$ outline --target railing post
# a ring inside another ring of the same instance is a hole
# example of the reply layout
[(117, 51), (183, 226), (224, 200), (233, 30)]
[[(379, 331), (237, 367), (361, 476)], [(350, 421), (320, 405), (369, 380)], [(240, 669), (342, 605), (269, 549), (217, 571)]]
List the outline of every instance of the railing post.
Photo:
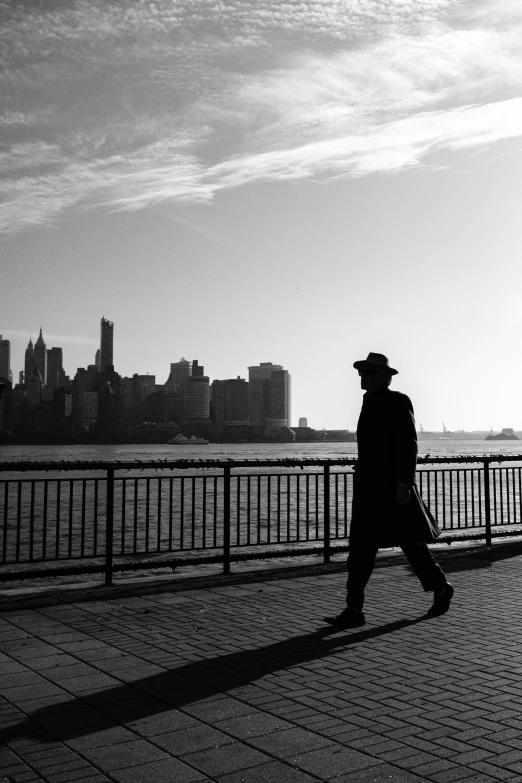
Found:
[(324, 508), (323, 512), (324, 526), (324, 563), (326, 564), (330, 562), (330, 465), (324, 465), (323, 484), (324, 484), (323, 488)]
[(223, 509), (223, 574), (228, 575), (230, 572), (230, 467), (225, 465), (223, 474), (224, 482)]
[(491, 510), (490, 491), (489, 460), (485, 459), (483, 463), (484, 467), (484, 485), (485, 507), (485, 523), (486, 533), (485, 537), (486, 541), (486, 546), (492, 546), (491, 521)]
[(114, 526), (114, 468), (107, 468), (107, 475), (106, 500), (106, 542), (105, 565), (105, 586), (112, 586), (113, 566), (113, 548)]

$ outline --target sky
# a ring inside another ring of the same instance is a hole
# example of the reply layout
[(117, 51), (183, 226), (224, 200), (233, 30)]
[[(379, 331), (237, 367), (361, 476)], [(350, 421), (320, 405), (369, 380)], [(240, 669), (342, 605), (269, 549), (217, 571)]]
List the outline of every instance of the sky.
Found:
[(11, 367), (16, 381), (27, 344), (42, 328), (47, 347), (62, 346), (67, 374), (94, 362), (102, 316), (114, 322), (114, 368), (122, 375), (151, 373), (163, 384), (173, 361), (198, 358), (210, 380), (248, 376), (248, 366), (268, 361), (285, 366), (292, 376), (292, 425), (303, 415), (313, 428), (355, 428), (361, 401), (358, 375), (351, 365), (372, 351), (386, 354), (398, 373), (391, 387), (409, 394), (423, 429), (522, 429), (522, 273), (521, 254), (522, 112), (522, 4), (513, 0), (289, 0), (117, 0), (0, 0), (0, 334), (11, 341)]

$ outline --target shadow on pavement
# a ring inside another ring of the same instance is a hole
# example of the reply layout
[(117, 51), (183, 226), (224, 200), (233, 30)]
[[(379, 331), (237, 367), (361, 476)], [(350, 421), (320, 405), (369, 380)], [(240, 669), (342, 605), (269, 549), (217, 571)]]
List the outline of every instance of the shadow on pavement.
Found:
[(74, 698), (37, 710), (21, 723), (0, 731), (0, 744), (40, 732), (42, 741), (69, 740), (189, 705), (223, 694), (272, 674), (300, 664), (326, 657), (333, 651), (407, 628), (429, 619), (424, 615), (418, 618), (400, 620), (377, 627), (355, 632), (339, 632), (329, 626), (312, 633), (291, 638), (260, 648), (235, 652), (187, 664), (178, 668), (81, 697)]
[[(442, 568), (446, 574), (479, 569), (489, 568), (496, 562), (522, 556), (522, 542), (517, 542), (519, 541), (501, 545), (497, 544), (490, 547), (483, 546), (465, 553), (454, 552), (446, 552), (442, 554), (434, 552), (435, 557), (439, 561)], [(415, 576), (414, 571), (408, 568), (409, 576)], [(403, 562), (407, 563), (406, 559), (402, 558)]]

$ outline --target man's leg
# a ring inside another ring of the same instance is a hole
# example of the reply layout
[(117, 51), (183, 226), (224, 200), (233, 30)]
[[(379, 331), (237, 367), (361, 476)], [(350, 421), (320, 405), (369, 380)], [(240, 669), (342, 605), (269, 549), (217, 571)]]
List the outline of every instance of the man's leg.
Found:
[(347, 585), (346, 608), (338, 616), (327, 616), (323, 620), (339, 629), (346, 629), (365, 625), (365, 619), (363, 611), (364, 599), (364, 591), (373, 570), (378, 547), (372, 544), (351, 542), (348, 563), (348, 576)]
[(348, 571), (346, 603), (348, 607), (360, 611), (363, 609), (365, 595), (364, 591), (373, 571), (378, 547), (372, 543), (367, 542), (351, 543), (347, 564)]
[(442, 569), (433, 556), (427, 544), (423, 542), (410, 542), (401, 544), (402, 550), (410, 563), (424, 590), (434, 592), (434, 602), (428, 614), (436, 615), (443, 614), (448, 610), (454, 591), (453, 587), (449, 583)]

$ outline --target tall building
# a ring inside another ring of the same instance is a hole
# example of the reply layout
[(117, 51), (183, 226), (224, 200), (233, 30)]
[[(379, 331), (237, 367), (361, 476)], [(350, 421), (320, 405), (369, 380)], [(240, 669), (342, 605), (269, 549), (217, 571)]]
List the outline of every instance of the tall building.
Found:
[(98, 368), (100, 372), (103, 372), (106, 368), (114, 366), (113, 349), (114, 323), (102, 317), (101, 322), (100, 353), (99, 367)]
[(2, 335), (0, 335), (0, 377), (9, 380), (10, 376), (10, 363), (11, 345), (9, 339), (3, 339)]
[(305, 417), (300, 417), (298, 421), (299, 422), (298, 425), (300, 428), (307, 428), (308, 426), (307, 418)]
[(34, 349), (31, 337), (25, 352), (24, 375), (24, 383), (28, 384), (27, 383), (32, 374), (33, 363), (34, 357)]
[(154, 394), (156, 390), (155, 375), (144, 375), (134, 374), (132, 379), (133, 383), (132, 412), (132, 419), (133, 423), (139, 423), (146, 420), (145, 405), (146, 400), (149, 395)]
[[(192, 374), (192, 363), (182, 357), (179, 362), (171, 363), (170, 366), (170, 373), (165, 385), (165, 391), (175, 391), (181, 387), (184, 378), (190, 377)], [(195, 366), (198, 366), (197, 361)]]
[(280, 369), (272, 372), (270, 383), (270, 419), (285, 421), (286, 425), (290, 427), (291, 421), (291, 379), (287, 370)]
[(247, 426), (249, 424), (248, 411), (248, 384), (246, 380), (242, 379), (238, 376), (236, 379), (216, 380), (212, 383), (212, 400), (213, 422), (216, 426), (221, 427), (235, 425)]
[(87, 430), (98, 423), (99, 413), (99, 392), (91, 390), (89, 391), (84, 391), (81, 400), (81, 425), (84, 430)]
[(34, 363), (33, 361), (32, 370), (29, 376), (25, 378), (25, 383), (27, 392), (26, 397), (28, 403), (34, 406), (38, 405), (41, 401), (42, 390), (45, 385), (40, 371), (35, 361)]
[(120, 392), (122, 409), (123, 423), (127, 426), (134, 424), (134, 419), (133, 415), (134, 407), (134, 381), (132, 377), (122, 377), (120, 383)]
[(271, 408), (271, 392), (272, 376), (274, 372), (283, 371), (283, 366), (265, 362), (257, 366), (252, 366), (248, 367), (249, 373), (248, 400), (248, 414), (251, 424), (263, 424), (266, 418), (272, 417)]
[(249, 382), (260, 379), (263, 380), (270, 380), (272, 372), (283, 370), (283, 366), (273, 364), (270, 362), (262, 362), (256, 366), (248, 366), (249, 374)]
[(192, 363), (192, 369), (190, 375), (200, 377), (204, 375), (204, 367), (199, 365), (199, 364), (198, 360), (193, 360)]
[(95, 356), (95, 365), (98, 370), (100, 369), (101, 357), (101, 350), (99, 349), (97, 349)]
[(63, 353), (62, 348), (54, 347), (47, 351), (47, 384), (50, 388), (55, 389), (65, 386), (65, 372), (63, 368)]
[(0, 391), (0, 441), (7, 433), (11, 433), (12, 429), (13, 390), (12, 385), (6, 378), (2, 380), (3, 387)]
[(182, 392), (184, 419), (201, 420), (208, 420), (210, 411), (210, 392), (209, 377), (202, 375), (196, 376), (187, 376), (183, 379), (182, 386)]
[(42, 333), (42, 328), (40, 328), (39, 336), (35, 344), (33, 354), (33, 361), (39, 371), (44, 384), (47, 384), (47, 350)]

